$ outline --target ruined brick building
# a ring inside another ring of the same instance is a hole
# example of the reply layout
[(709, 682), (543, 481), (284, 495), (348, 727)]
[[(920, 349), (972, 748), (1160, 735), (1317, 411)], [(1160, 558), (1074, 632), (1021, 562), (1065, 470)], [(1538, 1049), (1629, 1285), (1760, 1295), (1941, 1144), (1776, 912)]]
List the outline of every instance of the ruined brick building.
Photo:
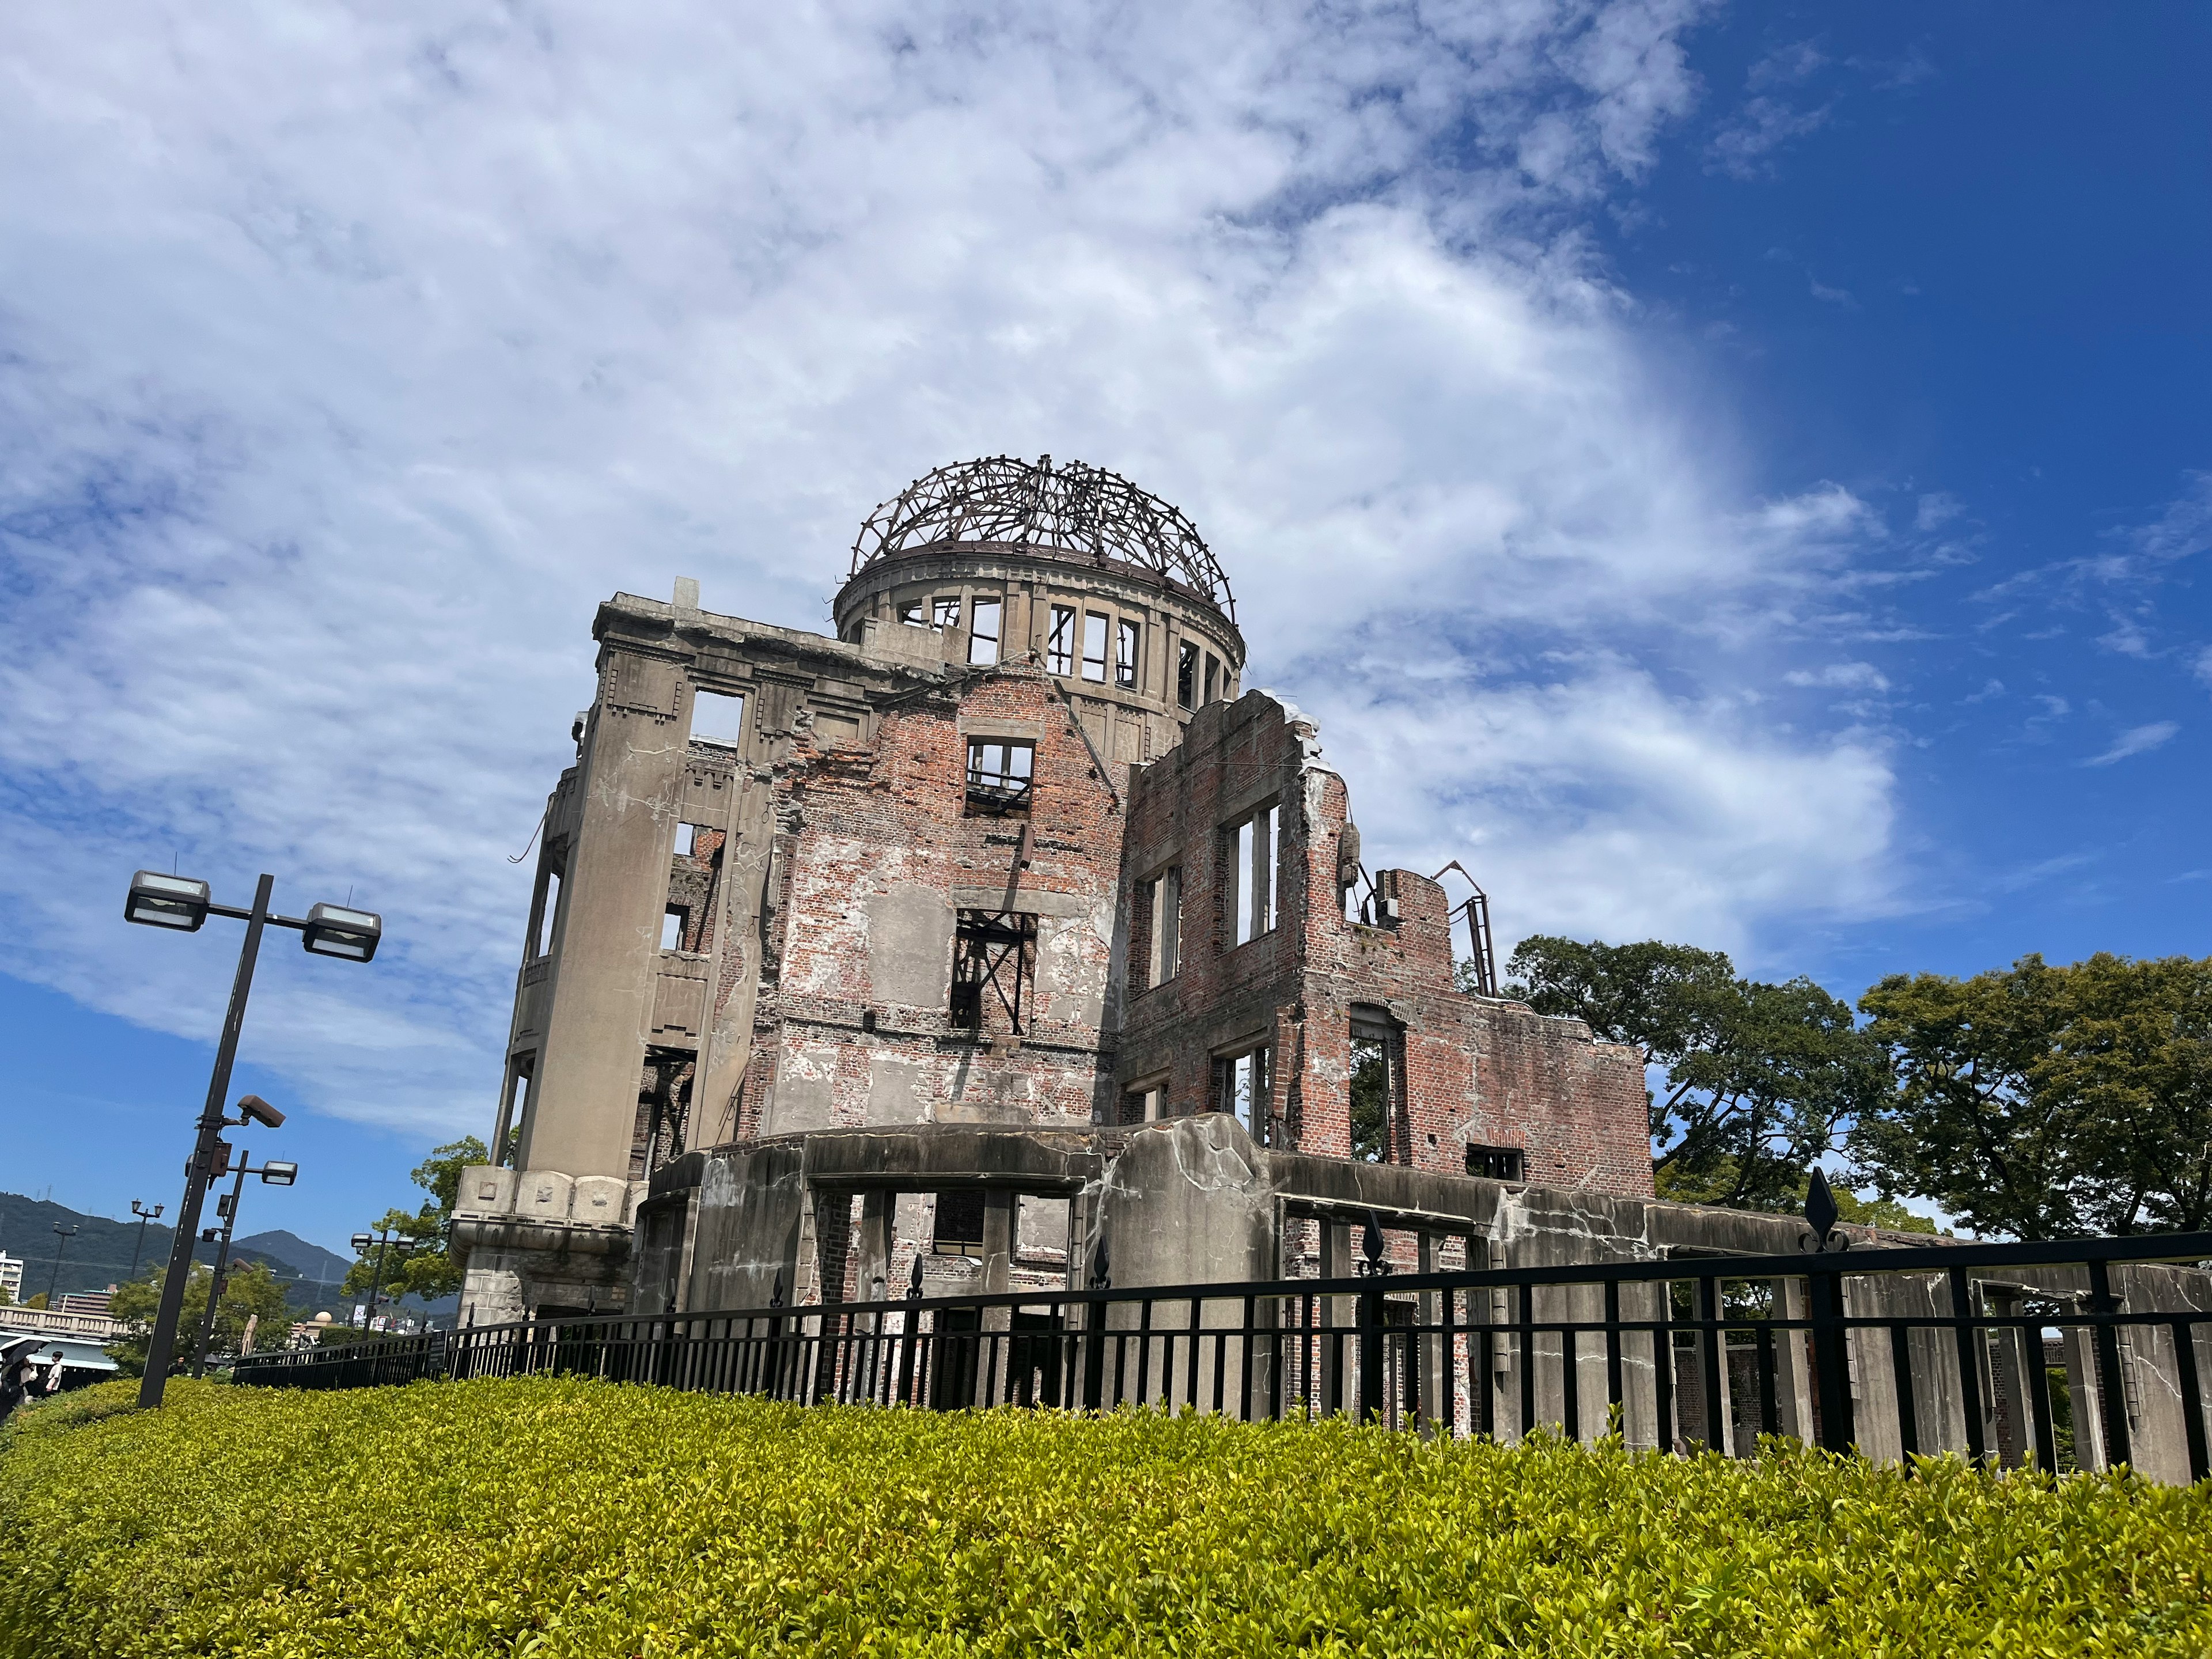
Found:
[[(1363, 869), (1346, 781), (1327, 764), (1314, 722), (1271, 692), (1249, 690), (1230, 583), (1192, 525), (1172, 507), (1097, 469), (995, 459), (930, 474), (867, 520), (834, 608), (834, 638), (706, 611), (689, 580), (666, 601), (617, 594), (597, 614), (599, 695), (574, 727), (578, 756), (549, 799), (497, 1116), (500, 1167), (470, 1171), (455, 1227), (475, 1320), (542, 1310), (842, 1298), (914, 1271), (976, 1290), (1066, 1281), (1121, 1209), (1111, 1246), (1117, 1284), (1340, 1269), (1350, 1221), (1376, 1209), (1403, 1232), (1402, 1249), (1445, 1266), (1466, 1261), (1476, 1218), (1531, 1192), (1648, 1200), (1651, 1185), (1640, 1056), (1518, 1004), (1455, 988), (1453, 905), (1436, 880), (1410, 871)], [(1211, 1172), (1163, 1181), (1146, 1170), (1196, 1158)]]

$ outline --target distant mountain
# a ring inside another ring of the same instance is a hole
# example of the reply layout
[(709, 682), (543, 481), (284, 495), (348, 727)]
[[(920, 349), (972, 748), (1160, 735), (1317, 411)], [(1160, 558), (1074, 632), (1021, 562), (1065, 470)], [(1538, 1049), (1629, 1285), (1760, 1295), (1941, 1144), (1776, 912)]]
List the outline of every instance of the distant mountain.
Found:
[[(143, 1254), (139, 1246), (140, 1223), (80, 1213), (64, 1206), (0, 1192), (0, 1250), (25, 1261), (22, 1294), (27, 1299), (54, 1287), (56, 1295), (98, 1291), (131, 1278), (135, 1257), (139, 1277), (164, 1265), (173, 1247), (173, 1230), (156, 1221), (145, 1224)], [(265, 1265), (287, 1286), (288, 1302), (295, 1309), (311, 1312), (337, 1305), (337, 1288), (351, 1261), (279, 1229), (234, 1240), (233, 1258)], [(212, 1263), (216, 1246), (203, 1243), (194, 1247), (195, 1260)], [(52, 1231), (57, 1224), (78, 1231), (64, 1240)], [(204, 1213), (206, 1223), (215, 1222), (212, 1202)], [(56, 1267), (57, 1246), (60, 1247), (58, 1275)]]

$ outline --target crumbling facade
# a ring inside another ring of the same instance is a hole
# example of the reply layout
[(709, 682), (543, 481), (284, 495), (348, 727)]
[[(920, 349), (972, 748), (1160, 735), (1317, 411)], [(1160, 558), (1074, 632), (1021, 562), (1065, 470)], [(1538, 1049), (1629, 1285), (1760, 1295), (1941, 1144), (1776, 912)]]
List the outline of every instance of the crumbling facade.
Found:
[[(1345, 781), (1324, 763), (1315, 725), (1273, 695), (1243, 689), (1246, 653), (1226, 576), (1180, 513), (1109, 474), (1046, 462), (984, 461), (929, 475), (869, 519), (835, 607), (834, 638), (704, 611), (688, 580), (666, 602), (617, 595), (598, 613), (599, 695), (576, 722), (577, 759), (549, 799), (495, 1129), (499, 1165), (471, 1173), (456, 1224), (473, 1318), (624, 1305), (667, 1237), (684, 1239), (684, 1302), (750, 1282), (755, 1256), (789, 1294), (838, 1295), (923, 1259), (929, 1273), (979, 1285), (1069, 1274), (1069, 1175), (1021, 1184), (933, 1157), (844, 1218), (779, 1222), (789, 1244), (704, 1248), (684, 1171), (790, 1159), (825, 1132), (884, 1130), (960, 1146), (960, 1127), (1016, 1131), (1094, 1159), (1149, 1123), (1221, 1113), (1268, 1151), (1638, 1198), (1650, 1194), (1640, 1059), (1570, 1023), (1455, 989), (1451, 906), (1437, 884), (1413, 872), (1363, 870)], [(1319, 1261), (1321, 1233), (1310, 1226), (1257, 1269)], [(1353, 1125), (1353, 1073), (1364, 1066), (1370, 1121)]]

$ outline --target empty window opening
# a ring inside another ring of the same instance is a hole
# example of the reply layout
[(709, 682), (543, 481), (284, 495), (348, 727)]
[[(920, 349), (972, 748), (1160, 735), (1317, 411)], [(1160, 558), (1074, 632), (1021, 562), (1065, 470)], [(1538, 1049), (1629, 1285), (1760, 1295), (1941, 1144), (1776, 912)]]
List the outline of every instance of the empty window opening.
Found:
[(1036, 918), (1031, 914), (962, 909), (957, 913), (950, 1013), (951, 1025), (978, 1036), (1000, 1032), (1019, 1035), (1024, 1031), (1028, 988), (1034, 975)]
[(1129, 1090), (1123, 1094), (1121, 1121), (1126, 1124), (1157, 1121), (1164, 1115), (1165, 1084), (1162, 1083)]
[(1218, 1060), (1217, 1096), (1220, 1109), (1230, 1112), (1261, 1144), (1267, 1144), (1270, 1094), (1270, 1050), (1263, 1045), (1243, 1054)]
[(1275, 872), (1277, 810), (1273, 805), (1261, 809), (1229, 831), (1229, 881), (1224, 898), (1228, 907), (1232, 948), (1272, 930), (1275, 924), (1276, 900)]
[(980, 1189), (942, 1192), (937, 1194), (932, 1250), (939, 1255), (979, 1257), (983, 1254), (985, 1194)]
[(929, 625), (927, 601), (918, 599), (902, 603), (898, 608), (898, 620), (903, 625), (926, 629)]
[(1182, 708), (1188, 710), (1195, 707), (1199, 659), (1201, 653), (1197, 647), (1184, 641), (1179, 648), (1177, 674), (1177, 702)]
[(690, 915), (687, 908), (672, 905), (665, 909), (663, 919), (660, 948), (665, 951), (680, 951), (684, 949)]
[(541, 957), (550, 953), (560, 896), (561, 878), (558, 871), (549, 867), (541, 873), (540, 886), (533, 921), (531, 952), (532, 958)]
[(1140, 641), (1140, 623), (1126, 618), (1118, 623), (1115, 664), (1115, 684), (1123, 689), (1135, 690), (1139, 683), (1139, 657)]
[(969, 816), (1026, 816), (1031, 801), (1035, 744), (977, 738), (969, 739), (965, 813)]
[(676, 829), (673, 849), (674, 855), (690, 857), (695, 854), (697, 825), (680, 821)]
[(732, 747), (741, 742), (745, 702), (744, 696), (701, 690), (695, 698), (690, 735), (694, 741), (704, 741)]
[(1075, 612), (1072, 607), (1055, 605), (1051, 607), (1046, 652), (1048, 671), (1052, 674), (1064, 676), (1073, 672)]
[(1085, 617), (1084, 651), (1082, 678), (1087, 681), (1103, 684), (1107, 678), (1107, 649), (1109, 619), (1106, 616), (1094, 612), (1086, 612)]
[(978, 597), (972, 602), (970, 632), (968, 661), (972, 665), (990, 665), (999, 661), (1001, 627), (1001, 600), (995, 597)]
[(1393, 1162), (1393, 1127), (1395, 1115), (1397, 1033), (1386, 1018), (1354, 1012), (1351, 1028), (1349, 1108), (1351, 1156), (1357, 1160), (1375, 1163)]
[(1466, 1172), (1468, 1176), (1508, 1182), (1519, 1182), (1524, 1180), (1524, 1154), (1521, 1148), (1470, 1145), (1466, 1147)]
[(1221, 680), (1221, 665), (1218, 659), (1207, 653), (1205, 659), (1204, 682), (1204, 702), (1210, 703), (1217, 699), (1219, 693)]
[(1145, 885), (1144, 900), (1148, 908), (1149, 936), (1147, 955), (1148, 985), (1161, 985), (1176, 978), (1179, 969), (1181, 890), (1181, 872), (1178, 866), (1170, 866)]
[(962, 602), (958, 595), (939, 595), (931, 600), (931, 624), (933, 629), (940, 631), (957, 628)]

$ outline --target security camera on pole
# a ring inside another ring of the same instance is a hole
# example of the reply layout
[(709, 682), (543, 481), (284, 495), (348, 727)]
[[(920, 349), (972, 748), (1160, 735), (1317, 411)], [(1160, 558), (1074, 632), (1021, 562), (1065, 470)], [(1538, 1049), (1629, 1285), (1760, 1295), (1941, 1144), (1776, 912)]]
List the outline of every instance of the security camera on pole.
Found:
[(281, 1126), (283, 1115), (252, 1095), (240, 1099), (238, 1120), (227, 1116), (224, 1108), (264, 927), (271, 923), (301, 931), (307, 951), (363, 963), (372, 960), (380, 937), (381, 919), (372, 913), (318, 903), (304, 921), (273, 915), (269, 907), (274, 877), (260, 875), (252, 909), (216, 904), (206, 882), (142, 870), (134, 875), (126, 901), (126, 921), (194, 933), (211, 914), (246, 921), (247, 926), (211, 1078), (186, 1176), (168, 1271), (155, 1321), (138, 1401), (142, 1407), (158, 1407), (162, 1401), (209, 1182), (228, 1170), (229, 1149), (219, 1131), (254, 1121), (273, 1129)]

